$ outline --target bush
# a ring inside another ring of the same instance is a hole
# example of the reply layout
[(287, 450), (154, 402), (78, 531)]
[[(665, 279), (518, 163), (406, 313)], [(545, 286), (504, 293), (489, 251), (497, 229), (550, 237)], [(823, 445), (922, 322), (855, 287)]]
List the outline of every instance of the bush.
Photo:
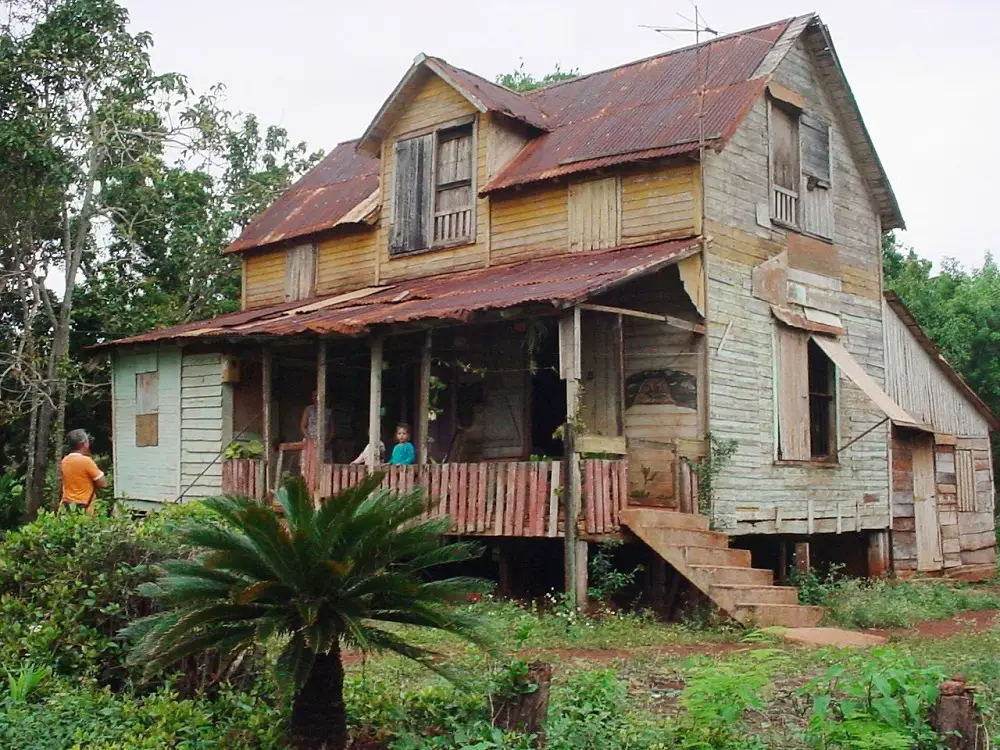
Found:
[(281, 747), (281, 710), (265, 701), (260, 695), (224, 691), (212, 700), (184, 700), (164, 689), (150, 695), (116, 694), (90, 680), (72, 681), (63, 678), (40, 686), (37, 696), (25, 701), (5, 696), (0, 713), (0, 747), (36, 750), (64, 750), (76, 748), (91, 750), (127, 750), (173, 748), (193, 750), (220, 748), (231, 750), (268, 750)]
[(22, 481), (12, 470), (0, 475), (0, 531), (6, 531), (16, 528), (21, 522), (25, 508), (24, 486)]

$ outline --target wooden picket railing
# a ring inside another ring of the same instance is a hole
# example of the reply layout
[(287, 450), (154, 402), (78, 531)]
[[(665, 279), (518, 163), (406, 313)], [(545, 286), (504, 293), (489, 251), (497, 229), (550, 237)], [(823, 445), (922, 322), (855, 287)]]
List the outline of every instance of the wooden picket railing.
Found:
[[(565, 483), (565, 464), (560, 461), (437, 464), (380, 467), (387, 472), (382, 486), (403, 492), (421, 485), (436, 502), (430, 514), (446, 514), (453, 519), (452, 534), (521, 537), (560, 537), (565, 529), (562, 497)], [(619, 522), (619, 511), (627, 505), (628, 486), (626, 460), (587, 460), (581, 462), (583, 482), (581, 503), (583, 529), (586, 533), (597, 535), (616, 532)], [(319, 483), (319, 495), (330, 496), (361, 482), (369, 473), (364, 465), (327, 464), (322, 467)], [(259, 474), (246, 468), (224, 466), (223, 477), (224, 491), (261, 497)], [(230, 461), (226, 465), (244, 462)]]

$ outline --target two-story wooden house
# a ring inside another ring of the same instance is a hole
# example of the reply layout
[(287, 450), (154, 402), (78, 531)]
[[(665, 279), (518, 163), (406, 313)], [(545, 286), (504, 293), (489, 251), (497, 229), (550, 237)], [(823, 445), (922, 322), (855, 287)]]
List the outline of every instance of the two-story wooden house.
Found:
[[(563, 554), (568, 589), (585, 591), (588, 542), (615, 534), (643, 543), (738, 620), (790, 624), (816, 621), (818, 611), (797, 606), (795, 590), (771, 584), (787, 570), (794, 550), (880, 574), (898, 560), (900, 570), (967, 570), (992, 563), (992, 474), (985, 440), (996, 419), (936, 354), (897, 300), (883, 302), (880, 239), (903, 220), (824, 24), (809, 14), (520, 94), (433, 57), (419, 55), (359, 140), (341, 144), (249, 226), (227, 250), (243, 262), (242, 311), (113, 343), (115, 485), (121, 496), (154, 503), (235, 490), (262, 495), (300, 466), (323, 495), (356, 481), (379, 460), (366, 446), (390, 445), (397, 422), (411, 424), (419, 463), (390, 470), (391, 487), (425, 486), (454, 521), (454, 534), (481, 537), (494, 545), (508, 574), (532, 556), (546, 560), (532, 575), (544, 578)], [(918, 409), (892, 372), (914, 373), (919, 354), (925, 401), (963, 410), (958, 421)], [(232, 440), (262, 439), (262, 461), (225, 460), (219, 456)], [(708, 471), (711, 442), (735, 441), (735, 454)]]

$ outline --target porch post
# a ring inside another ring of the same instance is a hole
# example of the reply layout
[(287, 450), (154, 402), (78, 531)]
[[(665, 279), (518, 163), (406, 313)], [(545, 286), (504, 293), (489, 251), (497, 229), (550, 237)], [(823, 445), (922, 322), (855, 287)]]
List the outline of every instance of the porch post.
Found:
[(381, 437), (381, 405), (383, 350), (383, 338), (376, 337), (371, 340), (370, 349), (370, 398), (369, 421), (369, 451), (365, 461), (369, 469), (373, 469), (377, 462)]
[(316, 469), (316, 485), (312, 489), (315, 497), (319, 496), (323, 481), (325, 453), (325, 448), (328, 426), (326, 422), (327, 400), (326, 388), (327, 382), (327, 343), (325, 339), (320, 339), (318, 343), (317, 356), (317, 379), (316, 383), (317, 395), (317, 424), (315, 465)]
[(420, 386), (418, 409), (417, 439), (418, 459), (420, 464), (429, 464), (429, 455), (428, 451), (430, 395), (432, 331), (428, 329), (421, 352)]
[(614, 326), (614, 358), (616, 371), (617, 387), (615, 410), (615, 424), (618, 437), (624, 436), (625, 388), (625, 360), (623, 316), (619, 314), (615, 317)]
[(582, 479), (580, 469), (580, 456), (575, 447), (575, 427), (580, 406), (581, 334), (581, 312), (579, 307), (575, 307), (560, 320), (560, 372), (566, 383), (566, 415), (564, 443), (567, 464), (565, 494), (564, 572), (565, 582), (565, 594), (570, 605), (575, 609), (582, 604), (579, 588), (586, 588), (587, 552), (586, 542), (579, 543), (577, 526), (582, 490)]
[(264, 446), (264, 497), (266, 498), (273, 485), (273, 448), (272, 425), (272, 351), (270, 345), (266, 344), (262, 346), (262, 435)]

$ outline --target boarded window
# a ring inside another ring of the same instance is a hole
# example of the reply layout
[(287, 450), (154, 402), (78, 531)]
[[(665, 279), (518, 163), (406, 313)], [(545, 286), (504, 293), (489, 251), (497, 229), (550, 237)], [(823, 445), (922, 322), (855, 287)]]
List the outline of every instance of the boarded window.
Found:
[(975, 479), (975, 464), (972, 451), (959, 449), (955, 453), (956, 478), (958, 511), (977, 511)]
[(316, 261), (315, 245), (310, 243), (291, 247), (286, 252), (285, 275), (285, 301), (292, 301), (306, 299), (315, 295)]
[(470, 239), (474, 236), (473, 217), (473, 185), (472, 124), (439, 131), (435, 164), (434, 244), (444, 244)]
[(618, 246), (620, 239), (621, 193), (619, 180), (614, 177), (604, 179), (587, 181), (570, 185), (568, 195), (569, 247), (571, 251), (603, 249)]
[(802, 177), (803, 191), (801, 197), (801, 223), (804, 231), (826, 238), (833, 238), (833, 219), (832, 182), (830, 144), (830, 128), (825, 122), (803, 115), (800, 119), (800, 130), (802, 157)]
[(430, 246), (430, 215), (429, 204), (432, 191), (433, 154), (435, 141), (434, 133), (424, 136), (396, 141), (394, 153), (394, 183), (392, 212), (393, 216), (390, 251), (394, 255), (425, 249)]
[(158, 371), (153, 371), (136, 373), (136, 447), (158, 446)]
[(799, 166), (799, 140), (798, 113), (772, 102), (769, 110), (770, 166), (771, 190), (771, 215), (774, 220), (797, 227), (798, 221), (798, 206), (800, 171)]

